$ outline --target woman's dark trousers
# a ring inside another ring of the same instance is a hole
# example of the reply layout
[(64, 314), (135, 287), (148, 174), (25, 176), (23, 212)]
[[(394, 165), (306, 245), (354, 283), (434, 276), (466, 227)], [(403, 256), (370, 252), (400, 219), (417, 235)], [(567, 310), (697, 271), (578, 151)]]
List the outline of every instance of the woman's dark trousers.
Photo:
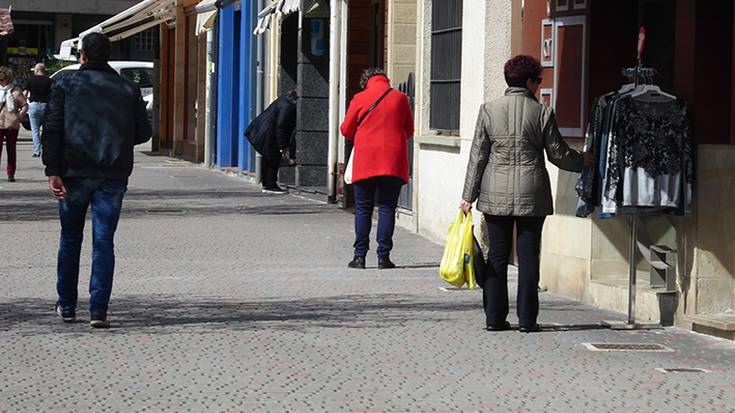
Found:
[(355, 204), (355, 227), (356, 239), (354, 245), (354, 256), (365, 257), (369, 249), (370, 235), (373, 211), (377, 195), (379, 217), (378, 221), (377, 238), (378, 245), (377, 252), (378, 257), (388, 257), (393, 246), (393, 238), (395, 223), (395, 214), (401, 189), (404, 182), (400, 178), (389, 176), (382, 176), (359, 181), (354, 184)]
[(539, 310), (538, 290), (541, 234), (545, 217), (492, 216), (485, 214), (489, 237), (488, 275), (483, 293), (483, 300), (486, 316), (486, 325), (502, 326), (505, 322), (509, 312), (507, 275), (512, 246), (514, 224), (517, 230), (516, 249), (519, 261), (519, 268), (517, 298), (517, 315), (521, 326), (531, 327), (536, 324)]

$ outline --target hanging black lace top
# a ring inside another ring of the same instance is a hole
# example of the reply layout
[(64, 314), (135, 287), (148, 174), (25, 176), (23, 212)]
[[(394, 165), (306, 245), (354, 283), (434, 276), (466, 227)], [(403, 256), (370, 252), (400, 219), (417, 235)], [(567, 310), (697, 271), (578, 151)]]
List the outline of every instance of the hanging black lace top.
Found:
[[(686, 210), (690, 205), (694, 172), (690, 122), (686, 106), (682, 100), (673, 100), (669, 102), (647, 102), (626, 96), (616, 102), (614, 110), (611, 142), (608, 155), (608, 166), (604, 189), (604, 199), (622, 202), (626, 206), (677, 206)], [(611, 212), (615, 209), (611, 203), (603, 201), (606, 212)], [(628, 182), (634, 178), (638, 182)]]
[(614, 131), (619, 147), (622, 151), (624, 166), (643, 168), (650, 176), (669, 175), (680, 173), (685, 166), (682, 159), (691, 159), (691, 146), (689, 122), (686, 105), (680, 100), (652, 103), (640, 101), (630, 98), (619, 100), (616, 109), (614, 127)]

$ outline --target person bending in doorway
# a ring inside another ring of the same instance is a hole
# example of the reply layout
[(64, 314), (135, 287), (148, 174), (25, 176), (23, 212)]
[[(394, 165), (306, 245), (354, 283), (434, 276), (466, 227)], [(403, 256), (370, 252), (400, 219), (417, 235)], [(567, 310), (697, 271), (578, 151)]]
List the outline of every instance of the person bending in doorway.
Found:
[(281, 188), (277, 183), (280, 164), (283, 157), (293, 158), (294, 146), (293, 134), (296, 122), (296, 91), (292, 90), (286, 94), (278, 98), (249, 125), (245, 134), (253, 146), (262, 156), (261, 172), (262, 182), (262, 192), (267, 193), (286, 193), (285, 189)]

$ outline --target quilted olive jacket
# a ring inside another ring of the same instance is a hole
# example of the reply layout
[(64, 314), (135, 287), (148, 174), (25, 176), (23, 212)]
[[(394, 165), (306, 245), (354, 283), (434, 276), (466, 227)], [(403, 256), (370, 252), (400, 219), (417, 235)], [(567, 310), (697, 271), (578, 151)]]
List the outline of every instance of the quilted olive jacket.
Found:
[(504, 96), (481, 106), (467, 170), (463, 194), (463, 200), (470, 202), (478, 201), (476, 209), (487, 214), (502, 216), (544, 216), (553, 214), (553, 203), (548, 173), (545, 166), (544, 151), (552, 163), (562, 169), (579, 172), (583, 169), (583, 160), (580, 153), (570, 148), (563, 140), (558, 129), (553, 109), (539, 103), (527, 89), (511, 87), (507, 89)]

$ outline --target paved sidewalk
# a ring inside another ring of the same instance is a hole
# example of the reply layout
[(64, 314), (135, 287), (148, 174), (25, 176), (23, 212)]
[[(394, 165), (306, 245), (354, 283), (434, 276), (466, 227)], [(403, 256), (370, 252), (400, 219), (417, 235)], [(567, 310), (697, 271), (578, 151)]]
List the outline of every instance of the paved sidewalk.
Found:
[[(541, 319), (548, 326), (539, 334), (484, 332), (480, 291), (444, 292), (437, 274), (442, 248), (404, 230), (397, 230), (394, 257), (401, 269), (378, 272), (375, 258), (370, 254), (367, 271), (345, 269), (351, 256), (352, 216), (334, 207), (292, 196), (265, 195), (244, 180), (164, 157), (138, 154), (117, 237), (117, 271), (110, 316), (114, 328), (104, 331), (91, 331), (86, 320), (86, 275), (81, 277), (79, 323), (64, 325), (52, 314), (58, 230), (55, 202), (47, 195), (40, 161), (31, 157), (29, 141), (20, 143), (18, 183), (10, 184), (0, 175), (0, 412), (609, 412), (735, 412), (735, 343), (673, 329), (631, 332), (609, 331), (598, 326), (601, 319), (622, 317), (549, 294), (542, 294)], [(592, 352), (583, 343), (657, 343), (671, 348), (670, 352)], [(657, 368), (704, 368), (704, 373), (663, 373)], [(89, 274), (90, 244), (84, 246), (82, 274)]]

